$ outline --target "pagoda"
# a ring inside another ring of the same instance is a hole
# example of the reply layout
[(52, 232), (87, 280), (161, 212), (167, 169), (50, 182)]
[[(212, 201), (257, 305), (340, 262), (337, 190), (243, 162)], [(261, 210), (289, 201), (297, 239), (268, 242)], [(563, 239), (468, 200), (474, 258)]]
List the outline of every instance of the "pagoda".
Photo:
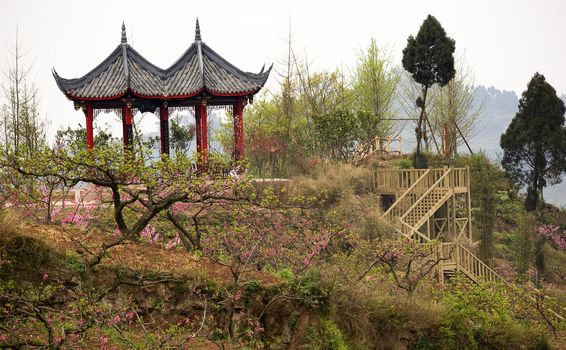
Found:
[(53, 75), (60, 90), (74, 103), (75, 109), (82, 109), (86, 117), (86, 141), (88, 149), (94, 148), (93, 121), (96, 114), (101, 111), (109, 112), (114, 110), (121, 117), (123, 129), (123, 140), (125, 147), (131, 146), (133, 141), (132, 121), (136, 112), (150, 112), (159, 115), (161, 154), (169, 154), (169, 115), (173, 109), (181, 110), (194, 109), (197, 151), (201, 160), (206, 161), (208, 146), (207, 113), (208, 108), (227, 106), (233, 111), (234, 127), (234, 148), (232, 156), (234, 160), (241, 160), (244, 155), (243, 126), (243, 112), (245, 104), (253, 102), (253, 96), (258, 93), (267, 81), (272, 66), (265, 72), (263, 67), (259, 73), (251, 73), (242, 71), (223, 58), (202, 41), (198, 18), (196, 22), (195, 40), (176, 62), (166, 69), (162, 69), (151, 63), (129, 45), (127, 39), (125, 25), (122, 24), (121, 42), (108, 57), (92, 70), (80, 78), (70, 79), (62, 78), (53, 68)]

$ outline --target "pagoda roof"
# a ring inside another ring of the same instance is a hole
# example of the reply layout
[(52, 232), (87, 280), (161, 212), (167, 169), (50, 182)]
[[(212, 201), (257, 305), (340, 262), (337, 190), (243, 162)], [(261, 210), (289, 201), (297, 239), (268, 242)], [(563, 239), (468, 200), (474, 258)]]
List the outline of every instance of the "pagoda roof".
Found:
[(81, 78), (69, 79), (62, 78), (53, 68), (53, 74), (59, 88), (71, 100), (111, 100), (130, 94), (141, 98), (156, 99), (179, 99), (192, 97), (204, 92), (214, 96), (246, 96), (255, 94), (262, 88), (268, 78), (271, 67), (265, 72), (263, 67), (259, 73), (251, 73), (242, 71), (223, 58), (201, 40), (199, 23), (197, 18), (195, 41), (172, 66), (166, 69), (161, 69), (147, 60), (127, 43), (125, 28), (123, 23), (121, 44), (105, 59), (96, 67)]

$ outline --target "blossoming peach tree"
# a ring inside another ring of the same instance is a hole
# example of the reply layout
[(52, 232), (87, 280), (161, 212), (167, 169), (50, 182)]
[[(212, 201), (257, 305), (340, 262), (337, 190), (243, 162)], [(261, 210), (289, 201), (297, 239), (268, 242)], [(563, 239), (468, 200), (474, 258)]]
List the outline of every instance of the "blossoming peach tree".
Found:
[[(114, 329), (115, 336), (132, 345), (127, 330), (129, 326), (148, 331), (147, 321), (137, 315), (135, 305), (112, 305), (107, 302), (107, 296), (123, 284), (144, 286), (144, 279), (121, 275), (111, 287), (99, 288), (88, 278), (112, 248), (126, 243), (143, 241), (170, 249), (178, 245), (198, 251), (206, 258), (229, 271), (232, 280), (222, 292), (227, 318), (223, 327), (231, 342), (251, 338), (262, 329), (254, 315), (237, 315), (236, 311), (242, 295), (242, 285), (262, 269), (290, 268), (299, 273), (314, 265), (332, 240), (344, 232), (343, 228), (328, 224), (302, 209), (286, 208), (257, 198), (253, 186), (245, 176), (214, 177), (203, 167), (196, 168), (191, 160), (183, 156), (153, 160), (144, 159), (124, 150), (120, 144), (110, 142), (89, 151), (65, 145), (42, 149), (32, 160), (5, 153), (1, 160), (3, 174), (8, 173), (39, 182), (51, 178), (63, 192), (82, 184), (81, 195), (59, 206), (48, 200), (50, 222), (75, 225), (82, 229), (112, 232), (96, 251), (79, 245), (85, 253), (76, 272), (55, 276), (43, 275), (41, 290), (25, 291), (17, 287), (4, 287), (0, 292), (2, 319), (0, 323), (0, 345), (8, 347), (29, 345), (54, 349), (87, 340), (83, 334), (99, 334), (100, 348), (111, 348), (111, 342), (101, 329)], [(181, 321), (168, 327), (155, 326), (147, 338), (155, 340), (160, 347), (166, 344), (186, 345), (192, 338), (202, 336), (206, 315)], [(110, 211), (113, 224), (97, 222), (97, 216)], [(173, 233), (159, 230), (162, 222), (172, 223)], [(55, 300), (65, 299), (65, 307), (56, 306)], [(235, 318), (239, 324), (248, 326), (237, 328)]]

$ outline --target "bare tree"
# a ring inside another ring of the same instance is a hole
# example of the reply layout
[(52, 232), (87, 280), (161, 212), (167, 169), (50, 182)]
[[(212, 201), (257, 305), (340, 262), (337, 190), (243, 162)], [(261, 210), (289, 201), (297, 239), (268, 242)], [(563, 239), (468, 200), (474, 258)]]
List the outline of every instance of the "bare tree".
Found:
[(5, 150), (8, 151), (29, 156), (45, 141), (45, 136), (46, 122), (40, 117), (39, 112), (38, 103), (39, 97), (37, 88), (34, 84), (29, 82), (29, 76), (32, 65), (27, 66), (23, 64), (23, 59), (26, 53), (21, 51), (17, 30), (14, 48), (10, 51), (11, 59), (6, 69), (2, 70), (3, 76), (2, 89), (4, 97), (0, 111), (0, 141)]
[[(408, 72), (402, 71), (400, 75), (400, 81), (397, 87), (397, 93), (399, 104), (405, 119), (412, 121), (417, 125), (421, 112), (417, 105), (416, 101), (421, 96), (422, 92), (421, 86), (413, 80)], [(426, 150), (430, 150), (431, 141), (435, 134), (431, 134), (427, 116), (431, 113), (432, 108), (432, 99), (427, 99), (425, 102), (426, 106), (424, 111), (425, 121), (421, 129), (422, 137)], [(432, 90), (436, 89), (435, 85), (431, 89)], [(436, 139), (434, 139), (434, 143), (436, 144)]]
[(459, 66), (453, 79), (446, 86), (432, 90), (432, 109), (430, 119), (432, 126), (432, 130), (442, 142), (442, 153), (447, 157), (451, 158), (457, 154), (457, 148), (465, 143), (477, 134), (479, 122), (483, 113), (483, 104), (475, 101), (475, 92), (473, 76), (471, 69), (465, 65), (461, 58), (458, 63)]

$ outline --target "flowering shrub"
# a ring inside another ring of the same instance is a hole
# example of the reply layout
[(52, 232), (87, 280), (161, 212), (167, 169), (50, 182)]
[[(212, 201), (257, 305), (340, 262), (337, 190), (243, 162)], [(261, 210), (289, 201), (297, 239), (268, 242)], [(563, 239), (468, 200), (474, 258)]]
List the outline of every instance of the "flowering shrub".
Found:
[(542, 225), (537, 228), (536, 233), (540, 238), (542, 238), (551, 244), (555, 249), (560, 250), (566, 250), (566, 230), (562, 230), (559, 226), (551, 224), (546, 225)]

